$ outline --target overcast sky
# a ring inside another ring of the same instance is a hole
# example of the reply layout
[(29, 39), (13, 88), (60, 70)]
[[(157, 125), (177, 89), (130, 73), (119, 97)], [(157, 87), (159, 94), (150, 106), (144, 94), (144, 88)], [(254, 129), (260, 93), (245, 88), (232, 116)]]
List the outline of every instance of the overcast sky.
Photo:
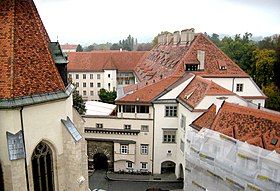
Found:
[(73, 43), (86, 45), (94, 43), (117, 42), (121, 39), (125, 39), (130, 34), (141, 42), (149, 41), (161, 31), (167, 31), (171, 32), (191, 28), (195, 28), (195, 32), (200, 32), (230, 34), (242, 34), (249, 32), (256, 36), (269, 36), (273, 34), (280, 33), (280, 0), (171, 0), (88, 0), (34, 0), (41, 17), (52, 41), (56, 41), (58, 36), (60, 43)]

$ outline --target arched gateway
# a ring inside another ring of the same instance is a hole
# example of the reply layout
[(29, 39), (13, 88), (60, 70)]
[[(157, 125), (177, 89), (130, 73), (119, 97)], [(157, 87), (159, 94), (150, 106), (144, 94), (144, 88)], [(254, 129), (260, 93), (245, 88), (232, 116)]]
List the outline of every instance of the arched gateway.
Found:
[(114, 143), (111, 141), (101, 141), (91, 140), (87, 140), (87, 146), (89, 162), (89, 169), (100, 169), (113, 170), (114, 168), (113, 164), (114, 158), (113, 160)]

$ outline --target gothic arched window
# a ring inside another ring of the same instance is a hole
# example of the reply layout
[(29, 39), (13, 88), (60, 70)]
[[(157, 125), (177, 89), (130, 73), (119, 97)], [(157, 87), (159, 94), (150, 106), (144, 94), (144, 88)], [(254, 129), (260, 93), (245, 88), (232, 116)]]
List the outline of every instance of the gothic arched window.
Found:
[(32, 166), (33, 176), (34, 186), (34, 190), (39, 191), (52, 191), (55, 189), (54, 184), (53, 160), (52, 152), (49, 146), (43, 142), (40, 142), (36, 147), (33, 152), (32, 157)]

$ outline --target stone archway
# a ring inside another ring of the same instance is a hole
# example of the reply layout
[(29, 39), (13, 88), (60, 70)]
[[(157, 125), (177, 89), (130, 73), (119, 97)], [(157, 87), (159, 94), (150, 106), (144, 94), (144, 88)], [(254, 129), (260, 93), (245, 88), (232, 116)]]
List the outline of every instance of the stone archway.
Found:
[[(87, 147), (89, 163), (89, 169), (93, 169), (95, 168), (94, 166), (98, 165), (100, 168), (100, 164), (102, 167), (102, 164), (102, 163), (95, 164), (96, 161), (94, 160), (97, 159), (98, 161), (102, 161), (105, 162), (105, 159), (107, 158), (107, 170), (113, 170), (114, 168), (113, 164), (114, 158), (113, 159), (114, 144), (112, 141), (108, 141), (92, 140), (87, 140)], [(106, 167), (106, 164), (104, 162), (103, 166), (104, 164)], [(95, 155), (95, 159), (94, 157)]]
[(165, 161), (161, 163), (161, 172), (162, 174), (167, 173), (175, 173), (175, 169), (176, 165), (174, 162), (170, 161)]
[(184, 173), (183, 166), (180, 162), (179, 169), (179, 175), (178, 179), (183, 180), (184, 180)]
[(0, 190), (4, 190), (4, 181), (2, 168), (1, 161), (0, 163)]
[(108, 159), (106, 155), (102, 153), (96, 153), (93, 157), (93, 161), (94, 169), (99, 170), (108, 170)]

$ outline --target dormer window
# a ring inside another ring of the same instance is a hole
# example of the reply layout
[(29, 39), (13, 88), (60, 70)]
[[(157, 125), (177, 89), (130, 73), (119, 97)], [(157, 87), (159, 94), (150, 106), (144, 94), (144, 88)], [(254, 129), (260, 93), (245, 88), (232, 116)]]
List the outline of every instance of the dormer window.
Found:
[(197, 71), (198, 69), (198, 64), (185, 64), (185, 70), (188, 71)]
[(226, 70), (227, 69), (226, 66), (220, 66), (220, 70)]

